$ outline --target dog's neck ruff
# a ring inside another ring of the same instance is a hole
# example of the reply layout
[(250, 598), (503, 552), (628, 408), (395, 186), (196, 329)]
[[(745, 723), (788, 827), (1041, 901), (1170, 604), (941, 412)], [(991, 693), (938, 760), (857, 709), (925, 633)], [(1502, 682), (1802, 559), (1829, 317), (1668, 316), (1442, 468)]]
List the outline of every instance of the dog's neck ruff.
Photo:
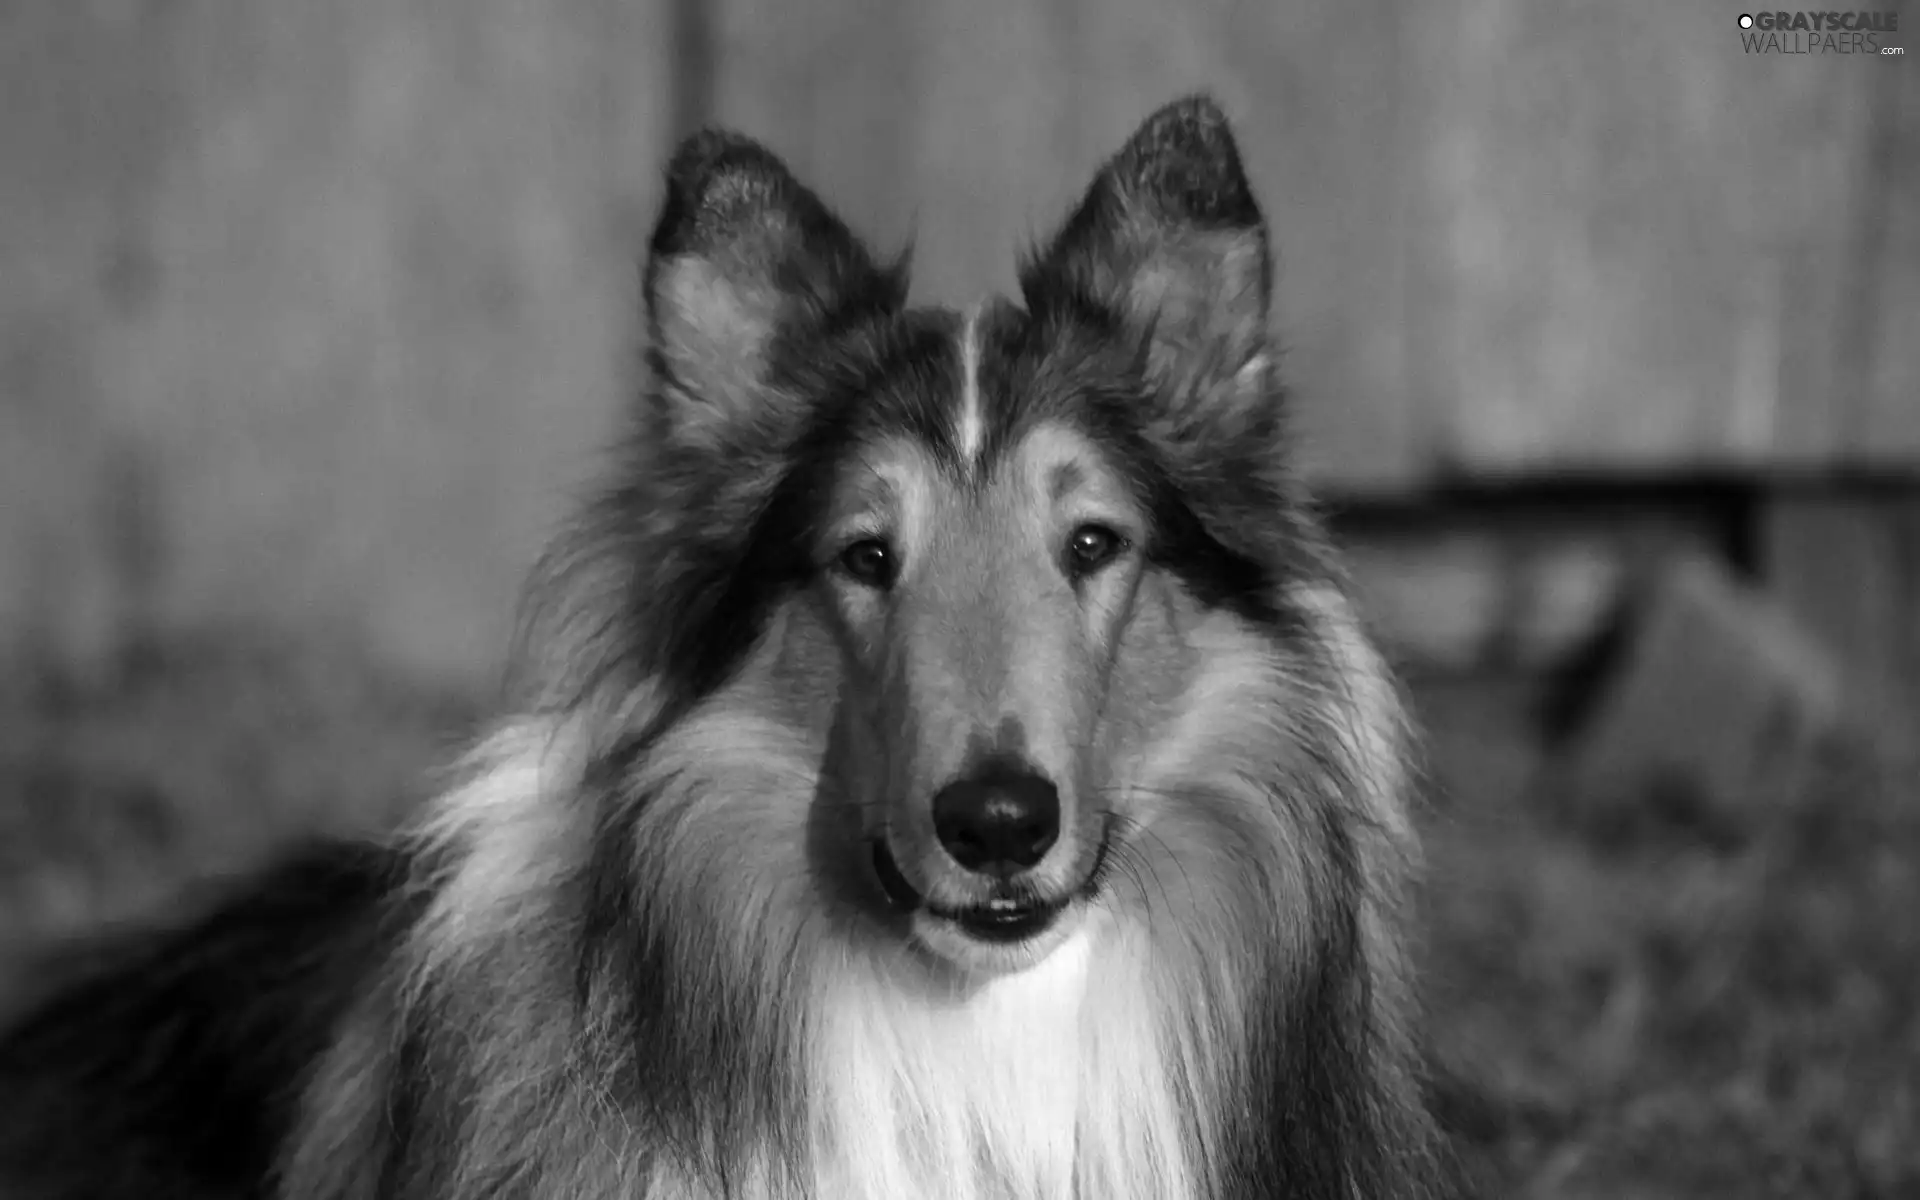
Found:
[(1039, 965), (955, 995), (940, 983), (917, 987), (884, 961), (851, 962), (820, 994), (819, 1032), (808, 1049), (814, 1125), (813, 1152), (816, 1195), (864, 1200), (911, 1196), (937, 1200), (1169, 1197), (1193, 1196), (1180, 1111), (1174, 1104), (1152, 1009), (1118, 945), (1117, 929), (1083, 929)]
[[(779, 1183), (765, 1162), (730, 1171), (736, 1194), (754, 1200), (1182, 1200), (1208, 1193), (1196, 1173), (1203, 1118), (1177, 1099), (1201, 1084), (1165, 1040), (1171, 1027), (1156, 1016), (1140, 947), (1107, 919), (1079, 932), (1040, 964), (966, 989), (932, 978), (898, 953), (852, 952), (820, 974), (807, 1044), (804, 1155), (799, 1179)], [(704, 1197), (703, 1187), (665, 1171), (656, 1181), (658, 1195)]]

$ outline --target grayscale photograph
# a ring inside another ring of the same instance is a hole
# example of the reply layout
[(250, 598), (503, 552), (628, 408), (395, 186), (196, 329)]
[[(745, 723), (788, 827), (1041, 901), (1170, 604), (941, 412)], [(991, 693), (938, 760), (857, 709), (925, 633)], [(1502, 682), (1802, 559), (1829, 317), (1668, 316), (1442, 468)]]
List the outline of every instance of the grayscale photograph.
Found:
[(1912, 1200), (1920, 1195), (1920, 62), (1920, 7), (1758, 12), (1718, 0), (1234, 0), (0, 0), (0, 1200)]

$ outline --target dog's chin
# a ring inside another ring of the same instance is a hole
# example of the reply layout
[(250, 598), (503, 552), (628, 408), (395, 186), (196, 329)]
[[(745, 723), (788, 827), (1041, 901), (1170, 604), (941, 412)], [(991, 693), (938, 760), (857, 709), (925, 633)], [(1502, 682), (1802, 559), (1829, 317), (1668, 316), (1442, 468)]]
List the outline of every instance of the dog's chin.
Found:
[(1076, 899), (1024, 919), (1017, 934), (994, 930), (985, 931), (973, 914), (949, 914), (925, 908), (915, 911), (910, 920), (911, 937), (918, 947), (940, 961), (968, 975), (998, 975), (1018, 972), (1037, 966), (1068, 940), (1086, 919), (1086, 904)]
[(874, 844), (874, 868), (882, 890), (896, 910), (907, 914), (909, 934), (916, 947), (942, 962), (967, 974), (994, 975), (1013, 973), (1038, 965), (1074, 935), (1084, 922), (1101, 885), (1105, 855), (1104, 845), (1083, 885), (1055, 899), (1035, 896), (995, 897), (963, 908), (938, 904), (923, 895), (907, 881), (883, 843)]

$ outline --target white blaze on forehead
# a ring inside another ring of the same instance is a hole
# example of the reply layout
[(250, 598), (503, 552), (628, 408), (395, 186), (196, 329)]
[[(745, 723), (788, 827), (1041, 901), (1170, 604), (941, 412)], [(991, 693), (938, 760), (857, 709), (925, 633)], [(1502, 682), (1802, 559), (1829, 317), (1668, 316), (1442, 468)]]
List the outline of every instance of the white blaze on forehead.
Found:
[(957, 433), (958, 449), (963, 463), (970, 467), (979, 457), (985, 434), (985, 422), (979, 391), (979, 365), (980, 349), (978, 339), (980, 308), (976, 304), (963, 318), (959, 341), (962, 378)]

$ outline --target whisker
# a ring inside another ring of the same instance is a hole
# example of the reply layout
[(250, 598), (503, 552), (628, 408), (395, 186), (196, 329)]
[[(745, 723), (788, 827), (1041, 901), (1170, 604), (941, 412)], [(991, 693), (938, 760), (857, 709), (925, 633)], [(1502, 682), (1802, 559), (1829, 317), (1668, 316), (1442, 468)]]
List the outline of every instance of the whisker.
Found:
[[(1188, 874), (1180, 857), (1173, 853), (1172, 849), (1158, 833), (1150, 829), (1141, 830), (1142, 836), (1160, 848), (1163, 857), (1172, 864), (1179, 873), (1186, 895), (1190, 898), (1196, 894), (1192, 879)], [(1154, 877), (1164, 899), (1168, 894), (1151, 860), (1141, 857)]]
[[(1141, 894), (1150, 919), (1153, 911), (1152, 897), (1157, 895), (1164, 905), (1168, 897), (1168, 892), (1152, 860), (1141, 853), (1134, 840), (1138, 838), (1148, 838), (1161, 849), (1164, 856), (1180, 870), (1189, 895), (1192, 891), (1191, 879), (1186, 878), (1184, 869), (1163, 838), (1149, 828), (1129, 818), (1117, 815), (1115, 819), (1123, 834), (1131, 834), (1118, 842), (1116, 848)], [(1152, 880), (1152, 887), (1148, 888), (1141, 874), (1142, 868)]]

